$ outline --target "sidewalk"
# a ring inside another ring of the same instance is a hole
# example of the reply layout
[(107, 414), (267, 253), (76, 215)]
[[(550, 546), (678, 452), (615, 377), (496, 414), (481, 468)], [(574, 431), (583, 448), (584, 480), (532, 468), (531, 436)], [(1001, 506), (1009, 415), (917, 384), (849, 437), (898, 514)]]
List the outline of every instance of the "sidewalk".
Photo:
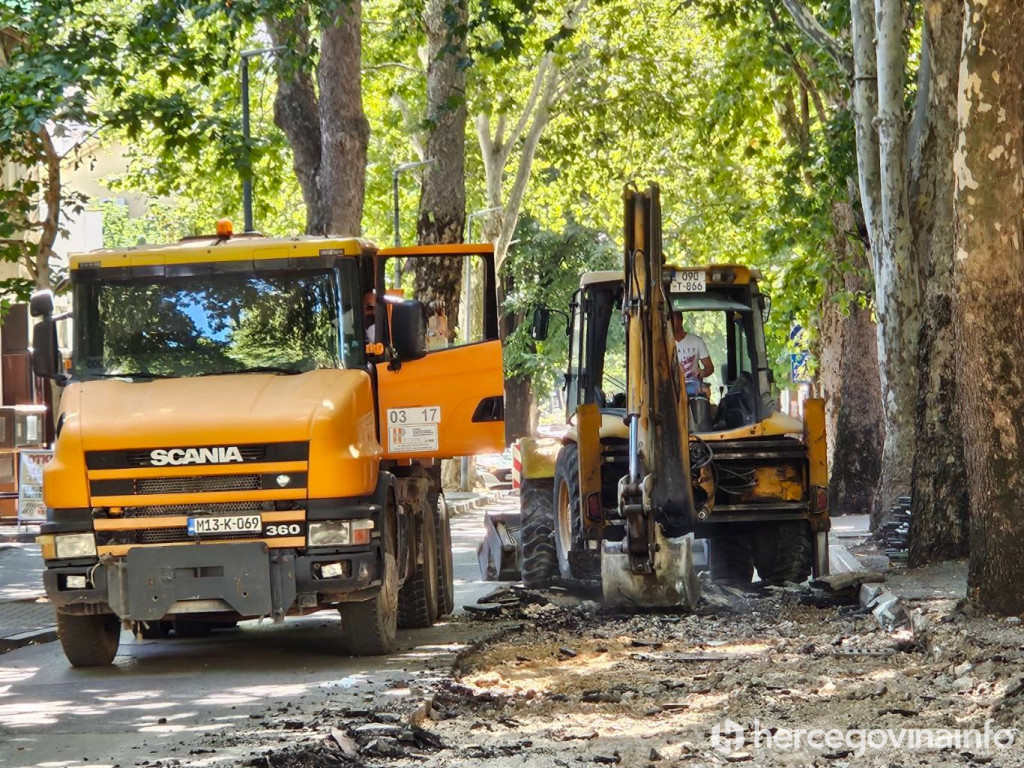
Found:
[(34, 544), (0, 543), (0, 654), (30, 644), (56, 641), (54, 612), (50, 603), (45, 599), (42, 582), (43, 564), (38, 547)]
[(0, 548), (6, 543), (19, 543), (32, 544), (39, 533), (39, 525), (23, 525), (19, 528), (14, 522), (4, 518), (4, 522), (0, 526)]

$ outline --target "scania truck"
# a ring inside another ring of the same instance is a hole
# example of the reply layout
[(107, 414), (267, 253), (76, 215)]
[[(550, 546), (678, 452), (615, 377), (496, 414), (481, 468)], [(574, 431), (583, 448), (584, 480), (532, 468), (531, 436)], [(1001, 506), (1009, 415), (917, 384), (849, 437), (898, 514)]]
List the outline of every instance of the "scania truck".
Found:
[[(43, 474), (47, 520), (38, 539), (45, 561), (45, 588), (56, 611), (59, 639), (72, 666), (112, 664), (124, 628), (148, 638), (197, 635), (249, 618), (273, 620), (328, 609), (340, 611), (340, 645), (353, 654), (382, 654), (394, 649), (397, 626), (428, 626), (453, 608), (450, 530), (440, 484), (440, 459), (502, 449), (504, 441), (503, 385), (492, 248), (488, 244), (381, 249), (361, 238), (267, 238), (219, 229), (219, 235), (189, 239), (176, 244), (94, 252), (71, 258), (71, 354), (65, 362), (58, 346), (52, 296), (44, 292), (32, 298), (34, 371), (62, 387), (55, 418), (54, 456)], [(427, 303), (414, 297), (416, 262), (440, 259), (466, 265), (480, 294), (465, 326), (427, 348)], [(405, 296), (388, 285), (395, 264), (406, 277)]]

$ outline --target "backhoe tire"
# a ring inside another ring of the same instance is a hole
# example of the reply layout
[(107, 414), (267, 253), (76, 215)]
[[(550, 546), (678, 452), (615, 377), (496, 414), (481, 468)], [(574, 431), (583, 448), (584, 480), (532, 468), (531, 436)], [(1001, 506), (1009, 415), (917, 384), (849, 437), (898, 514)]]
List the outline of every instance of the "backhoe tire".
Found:
[(750, 535), (746, 533), (734, 533), (736, 534), (715, 536), (709, 540), (709, 562), (712, 581), (740, 586), (748, 585), (752, 582), (754, 566), (752, 556)]
[(587, 550), (584, 534), (578, 463), (578, 446), (574, 443), (568, 443), (560, 450), (556, 463), (553, 494), (555, 520), (554, 535), (560, 576), (566, 580), (591, 580), (600, 578), (600, 554), (595, 550)]
[(752, 535), (752, 551), (754, 565), (762, 582), (777, 585), (785, 582), (802, 583), (811, 575), (813, 554), (812, 534), (808, 523), (799, 520), (795, 521), (766, 522), (758, 524)]
[(399, 591), (398, 602), (398, 628), (424, 628), (432, 626), (439, 614), (439, 601), (438, 554), (434, 508), (425, 501), (422, 505), (421, 516), (415, 521), (416, 539), (415, 561), (411, 565), (409, 576)]
[(554, 537), (554, 515), (552, 506), (553, 482), (550, 478), (523, 480), (521, 488), (521, 524), (522, 578), (525, 585), (530, 588), (542, 588), (548, 586), (559, 573)]
[(116, 656), (120, 641), (121, 623), (115, 614), (89, 615), (78, 615), (66, 614), (58, 611), (56, 615), (58, 637), (68, 661), (75, 667), (90, 667), (111, 665)]
[(438, 610), (439, 618), (453, 613), (455, 607), (454, 596), (454, 572), (451, 528), (447, 505), (443, 494), (438, 494), (432, 505), (435, 512), (434, 518), (435, 528), (435, 541), (437, 550), (438, 604)]
[(382, 576), (380, 590), (369, 600), (342, 604), (338, 607), (342, 623), (343, 645), (350, 654), (356, 656), (381, 655), (392, 652), (396, 646), (398, 609), (399, 575), (396, 553), (396, 533), (397, 521), (393, 518), (394, 512), (392, 508), (385, 516), (385, 529), (383, 533), (384, 550), (382, 560)]

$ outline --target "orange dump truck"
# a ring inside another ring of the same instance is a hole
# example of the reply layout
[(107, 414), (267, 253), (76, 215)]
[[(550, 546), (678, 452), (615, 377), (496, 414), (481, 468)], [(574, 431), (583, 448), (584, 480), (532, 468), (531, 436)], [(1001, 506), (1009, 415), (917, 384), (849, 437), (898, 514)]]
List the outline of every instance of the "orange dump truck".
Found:
[[(397, 626), (427, 626), (453, 608), (450, 532), (440, 482), (439, 459), (501, 449), (504, 440), (502, 371), (491, 246), (479, 245), (382, 249), (360, 238), (270, 238), (223, 235), (189, 239), (173, 245), (95, 252), (71, 259), (73, 299), (70, 361), (62, 362), (49, 293), (33, 296), (35, 372), (64, 386), (55, 415), (56, 452), (43, 477), (48, 517), (39, 539), (46, 564), (45, 580), (65, 654), (74, 666), (108, 665), (116, 656), (122, 625), (148, 637), (196, 635), (244, 619), (265, 617), (275, 621), (328, 608), (341, 612), (341, 642), (353, 654), (377, 654), (393, 649)], [(417, 261), (459, 257), (481, 291), (467, 329), (428, 339), (428, 328), (448, 328), (441, 308), (384, 290), (390, 275), (405, 273), (410, 296)]]

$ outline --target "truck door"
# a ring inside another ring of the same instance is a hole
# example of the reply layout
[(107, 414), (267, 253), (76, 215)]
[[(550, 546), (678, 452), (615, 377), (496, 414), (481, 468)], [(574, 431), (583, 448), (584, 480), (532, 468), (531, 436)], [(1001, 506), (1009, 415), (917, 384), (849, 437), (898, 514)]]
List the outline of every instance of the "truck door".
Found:
[[(380, 440), (387, 459), (440, 458), (500, 451), (505, 448), (502, 344), (499, 339), (493, 247), (489, 244), (455, 244), (382, 249), (378, 252), (376, 268), (378, 292), (426, 302), (428, 311), (428, 354), (422, 359), (403, 363), (396, 369), (386, 361), (376, 365), (379, 397)], [(439, 275), (459, 276), (459, 296), (441, 296), (428, 277)], [(386, 312), (377, 315), (386, 324)]]

